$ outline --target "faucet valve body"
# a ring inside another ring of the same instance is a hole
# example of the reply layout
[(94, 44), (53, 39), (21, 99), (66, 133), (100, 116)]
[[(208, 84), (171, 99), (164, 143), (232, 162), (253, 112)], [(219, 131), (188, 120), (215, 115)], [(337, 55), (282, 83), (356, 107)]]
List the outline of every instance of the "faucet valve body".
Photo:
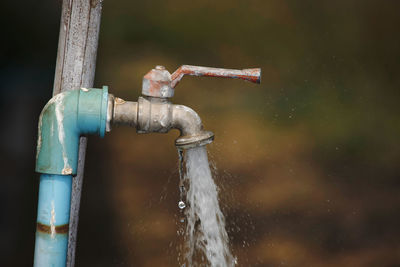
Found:
[(165, 133), (172, 129), (178, 129), (181, 133), (179, 138), (175, 141), (175, 145), (180, 148), (188, 148), (205, 145), (212, 142), (214, 138), (214, 134), (208, 131), (204, 131), (201, 120), (197, 113), (191, 109), (185, 106), (172, 104), (169, 100), (174, 94), (174, 89), (177, 85), (184, 75), (216, 77), (233, 78), (241, 79), (256, 83), (260, 83), (261, 77), (261, 71), (259, 68), (239, 70), (214, 68), (185, 65), (183, 65), (171, 75), (163, 66), (157, 66), (146, 74), (143, 78), (142, 91), (143, 97), (139, 97), (138, 102), (125, 101), (119, 98), (115, 98), (111, 95), (113, 107), (112, 117), (111, 121), (115, 124), (119, 124), (128, 125), (136, 128), (138, 133), (149, 133), (154, 132)]
[(139, 97), (138, 102), (138, 114), (137, 133), (148, 133), (152, 132), (167, 133), (172, 127), (172, 103), (164, 98), (148, 97)]
[(208, 131), (204, 131), (201, 120), (197, 113), (190, 108), (182, 105), (173, 105), (168, 99), (152, 97), (139, 97), (138, 102), (125, 101), (119, 98), (114, 98), (114, 107), (112, 120), (113, 124), (126, 125), (136, 128), (138, 133), (150, 133), (155, 132), (162, 133), (166, 133), (173, 129), (178, 129), (182, 135), (175, 141), (175, 146), (182, 148), (189, 148), (207, 144), (212, 142), (214, 137), (213, 133)]

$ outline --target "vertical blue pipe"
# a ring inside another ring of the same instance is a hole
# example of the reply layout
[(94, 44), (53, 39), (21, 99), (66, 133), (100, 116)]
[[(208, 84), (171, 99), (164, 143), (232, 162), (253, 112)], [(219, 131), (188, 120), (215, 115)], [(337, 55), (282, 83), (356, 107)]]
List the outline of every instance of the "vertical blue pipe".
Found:
[(68, 240), (68, 230), (70, 211), (70, 204), (72, 184), (72, 175), (67, 175), (41, 174), (40, 179), (37, 221), (34, 266), (37, 267), (47, 266), (58, 267), (65, 267), (67, 254)]
[(34, 266), (39, 267), (65, 267), (68, 248), (68, 238), (72, 181), (72, 175), (77, 174), (79, 142), (79, 137), (84, 134), (97, 134), (103, 137), (106, 129), (108, 105), (108, 89), (105, 85), (104, 89), (84, 88), (61, 93), (50, 99), (43, 109), (39, 119), (39, 126), (36, 167), (37, 172), (41, 173), (40, 179), (35, 249)]

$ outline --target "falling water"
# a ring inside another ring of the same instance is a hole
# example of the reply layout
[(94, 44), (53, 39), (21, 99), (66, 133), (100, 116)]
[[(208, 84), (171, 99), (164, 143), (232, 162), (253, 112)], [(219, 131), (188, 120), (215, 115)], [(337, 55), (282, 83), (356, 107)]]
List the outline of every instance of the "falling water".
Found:
[(181, 180), (180, 187), (181, 199), (178, 204), (179, 208), (184, 211), (186, 218), (186, 229), (185, 236), (186, 248), (185, 263), (189, 266), (229, 267), (235, 265), (235, 260), (229, 249), (229, 241), (227, 233), (225, 229), (225, 221), (218, 202), (218, 190), (213, 180), (209, 166), (206, 149), (204, 145), (201, 147), (188, 149), (185, 154), (184, 158), (186, 163), (186, 171), (183, 177), (183, 160), (182, 151), (179, 151), (180, 159), (180, 168)]

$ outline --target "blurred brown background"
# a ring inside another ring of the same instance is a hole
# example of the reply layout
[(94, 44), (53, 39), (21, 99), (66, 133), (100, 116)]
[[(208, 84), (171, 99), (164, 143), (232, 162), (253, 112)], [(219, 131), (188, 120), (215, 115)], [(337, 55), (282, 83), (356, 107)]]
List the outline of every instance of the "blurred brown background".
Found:
[[(215, 142), (209, 146), (210, 156), (217, 168), (215, 179), (220, 188), (220, 201), (225, 214), (233, 252), (238, 258), (239, 266), (400, 266), (400, 215), (399, 148), (400, 122), (399, 115), (400, 1), (364, 1), (258, 0), (236, 1), (148, 1), (106, 0), (103, 7), (95, 86), (109, 85), (111, 93), (128, 100), (136, 100), (140, 93), (142, 76), (155, 65), (164, 65), (172, 72), (182, 64), (237, 68), (261, 67), (263, 72), (262, 82), (259, 86), (236, 80), (186, 77), (178, 86), (172, 102), (188, 105), (199, 113), (207, 129), (216, 133)], [(90, 137), (89, 142), (78, 239), (77, 266), (177, 266), (178, 195), (177, 155), (173, 142), (179, 133), (140, 135), (130, 128), (116, 128), (103, 139)], [(57, 47), (61, 1), (1, 1), (0, 6), (3, 38), (0, 47), (1, 112), (3, 124), (0, 134), (2, 178), (0, 189), (0, 266), (31, 266), (33, 259), (38, 177), (34, 172), (37, 121), (40, 111), (51, 95)]]

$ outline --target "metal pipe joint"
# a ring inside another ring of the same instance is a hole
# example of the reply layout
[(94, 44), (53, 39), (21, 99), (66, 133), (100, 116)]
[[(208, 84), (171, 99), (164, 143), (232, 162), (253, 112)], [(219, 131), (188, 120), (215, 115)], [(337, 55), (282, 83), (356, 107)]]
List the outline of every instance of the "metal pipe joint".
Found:
[(113, 107), (111, 123), (117, 125), (126, 125), (136, 128), (138, 133), (166, 133), (173, 129), (178, 129), (180, 132), (180, 137), (176, 140), (175, 145), (181, 148), (188, 148), (207, 144), (212, 142), (214, 135), (210, 132), (204, 131), (201, 120), (198, 114), (190, 108), (182, 105), (174, 105), (167, 98), (147, 97), (139, 97), (138, 102), (124, 101), (126, 100), (109, 95), (113, 100)]

